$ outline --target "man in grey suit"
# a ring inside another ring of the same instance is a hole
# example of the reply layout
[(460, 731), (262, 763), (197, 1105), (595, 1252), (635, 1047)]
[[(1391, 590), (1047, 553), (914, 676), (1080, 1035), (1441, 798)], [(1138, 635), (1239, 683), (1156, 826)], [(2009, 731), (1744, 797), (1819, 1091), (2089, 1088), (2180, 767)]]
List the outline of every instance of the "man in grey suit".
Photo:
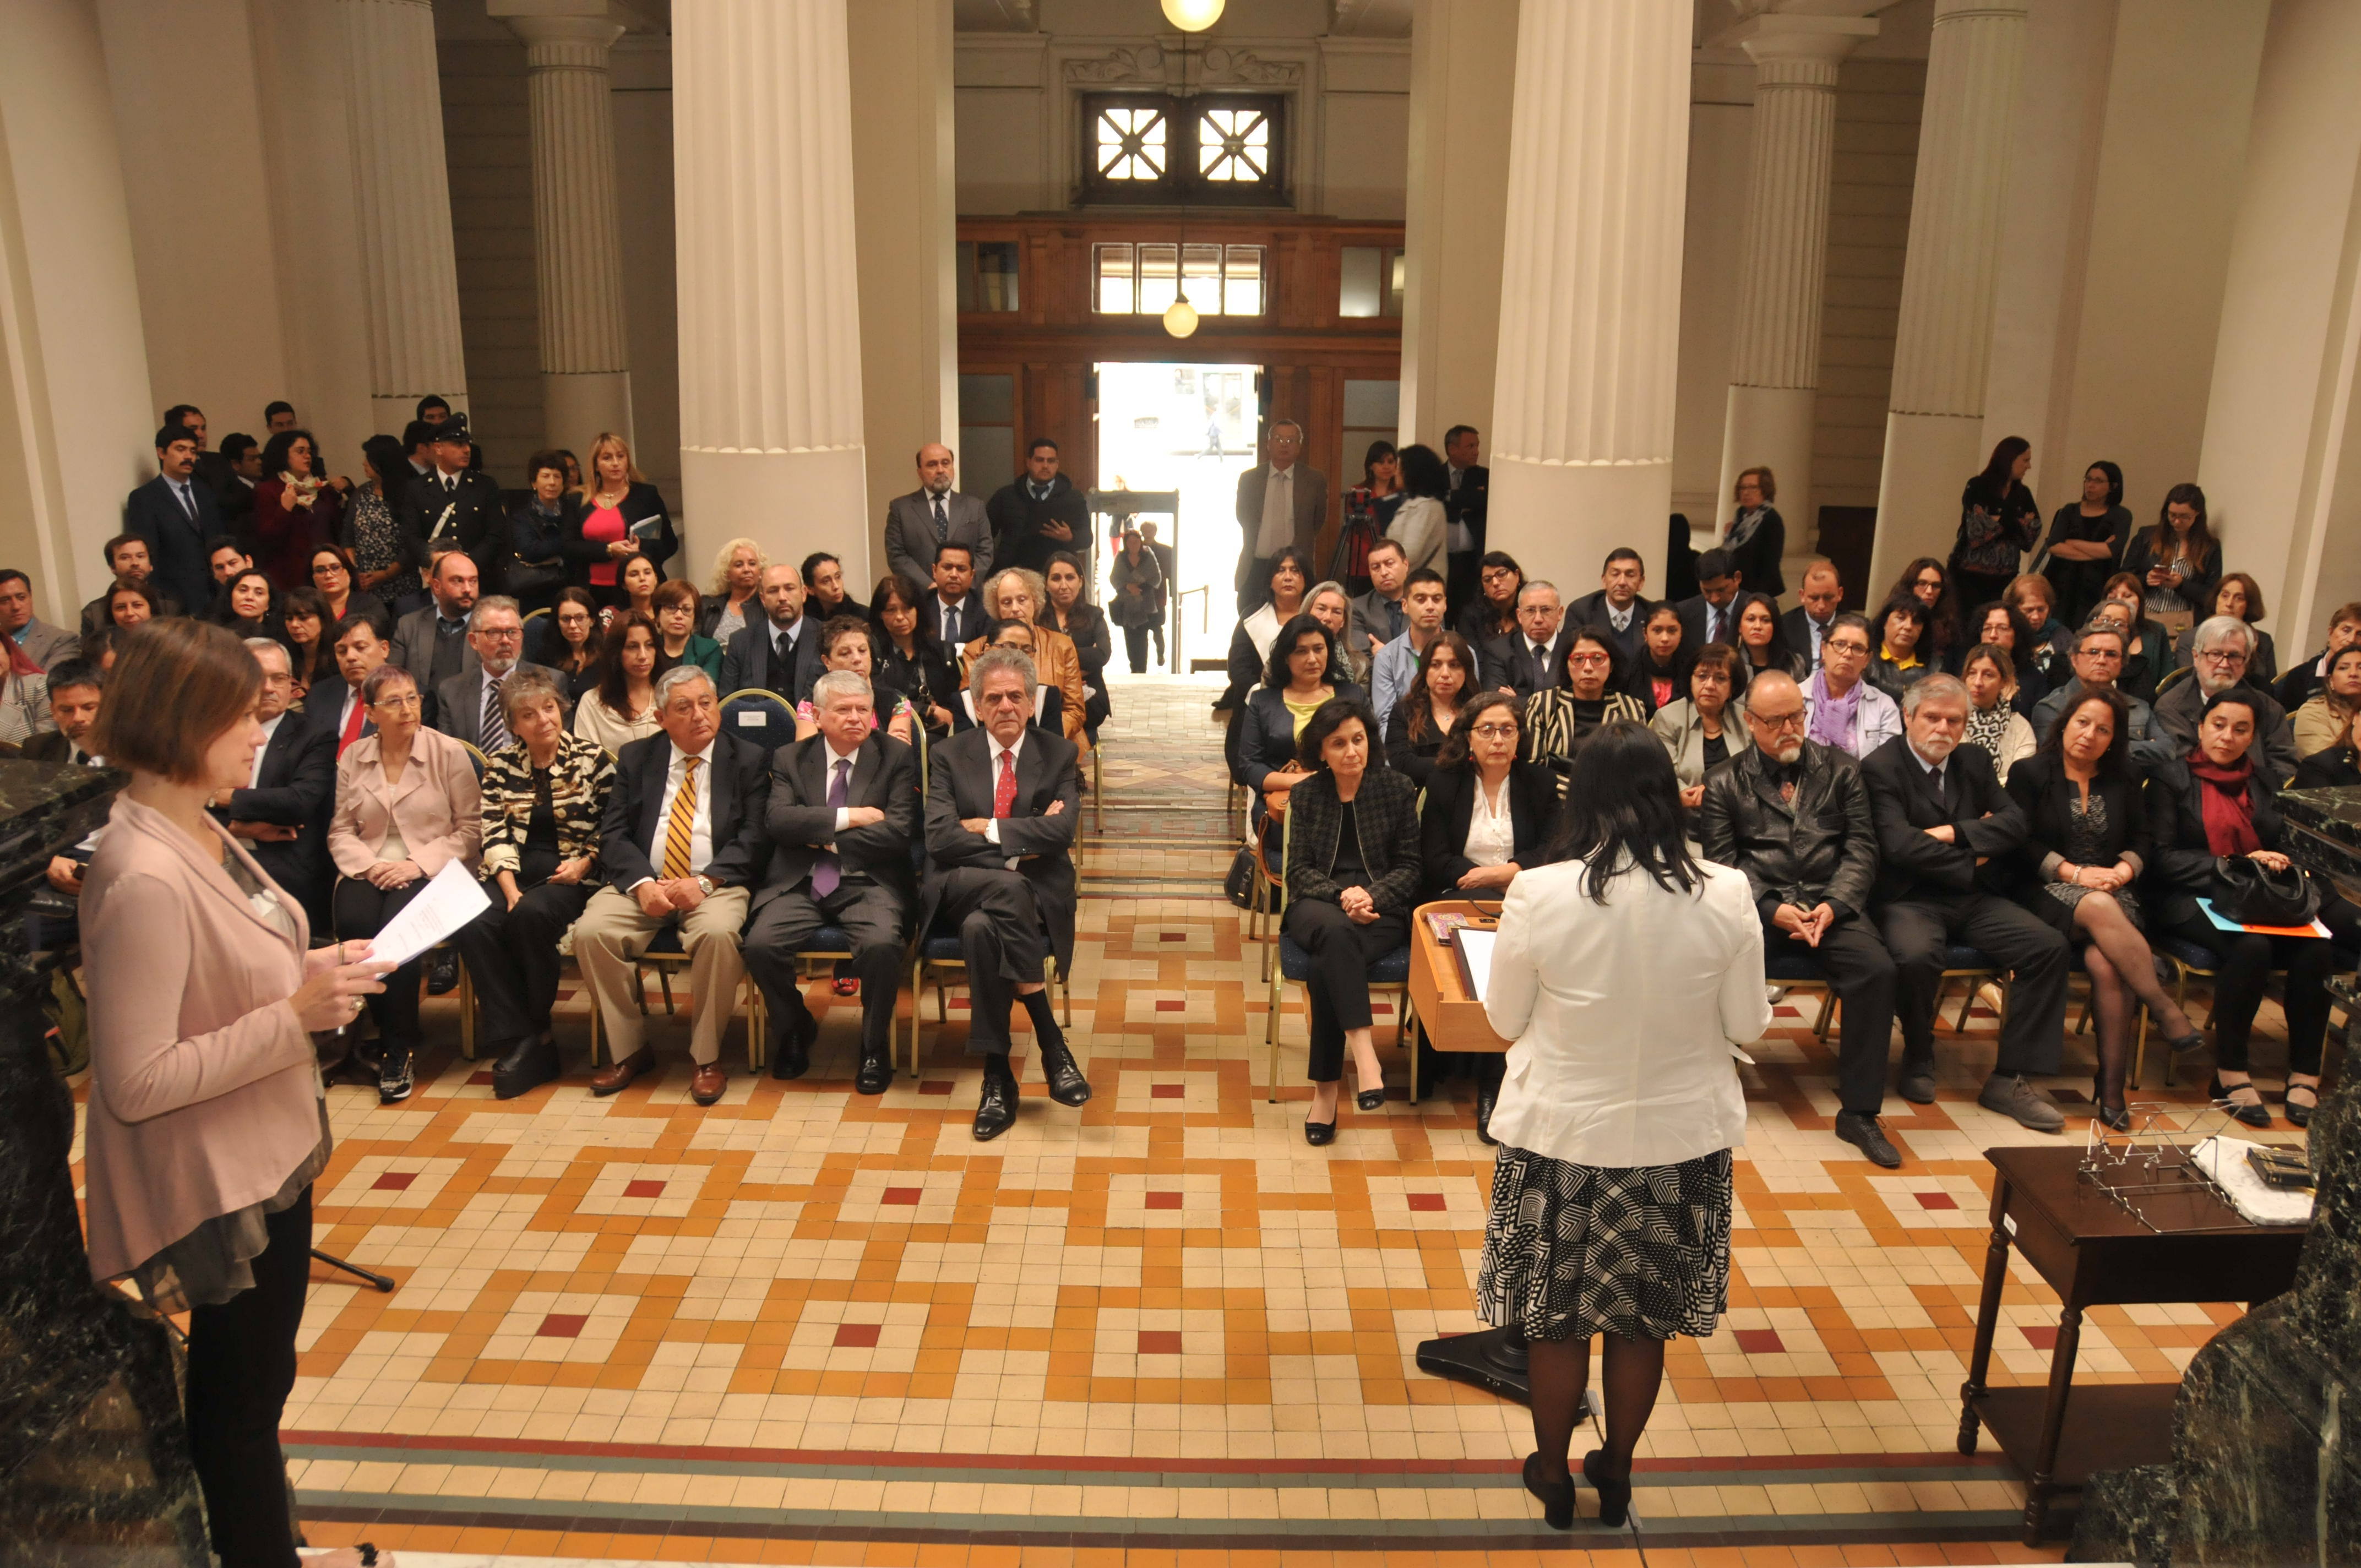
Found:
[(479, 576), (473, 559), (464, 552), (451, 551), (438, 558), (429, 581), (430, 603), (401, 617), (392, 629), (390, 662), (410, 673), (423, 699), (424, 724), (442, 729), (439, 695), (443, 685), (457, 676), (475, 676), (480, 663), (469, 632), (471, 613), (478, 601)]
[(513, 743), (499, 693), (510, 674), (528, 669), (549, 679), (562, 695), (566, 689), (565, 679), (555, 671), (522, 662), (522, 625), (518, 601), (497, 594), (478, 599), (468, 618), (467, 637), (471, 667), (445, 679), (437, 689), (435, 729), (478, 748), (488, 756)]
[(1292, 545), (1306, 562), (1315, 559), (1316, 535), (1326, 507), (1326, 477), (1297, 462), (1304, 439), (1301, 424), (1285, 418), (1268, 425), (1263, 441), (1267, 461), (1239, 475), (1235, 511), (1242, 532), (1242, 548), (1235, 577), (1238, 613), (1246, 615), (1268, 600), (1270, 563), (1281, 549)]
[(917, 462), (920, 488), (889, 502), (884, 543), (890, 569), (921, 589), (930, 583), (936, 549), (941, 543), (957, 542), (969, 545), (976, 579), (983, 580), (992, 568), (993, 555), (992, 528), (984, 500), (951, 489), (956, 460), (950, 448), (936, 442), (918, 448)]
[(19, 569), (0, 569), (0, 631), (6, 631), (27, 655), (46, 671), (77, 655), (79, 641), (74, 632), (41, 621), (34, 613), (32, 592), (28, 576)]

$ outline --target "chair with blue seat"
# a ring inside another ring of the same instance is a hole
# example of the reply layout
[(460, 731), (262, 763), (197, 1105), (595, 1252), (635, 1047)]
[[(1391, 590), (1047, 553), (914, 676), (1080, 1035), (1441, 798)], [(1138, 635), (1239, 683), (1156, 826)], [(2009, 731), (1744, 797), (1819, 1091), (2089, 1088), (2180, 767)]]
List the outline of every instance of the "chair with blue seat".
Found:
[[(643, 986), (648, 970), (657, 974), (667, 1016), (677, 1013), (671, 984), (672, 977), (686, 971), (691, 961), (675, 928), (668, 927), (658, 933), (633, 964), (633, 992), (642, 1016), (649, 1012)], [(747, 1052), (749, 1071), (758, 1071), (765, 1065), (767, 1035), (766, 1004), (761, 989), (749, 971), (741, 979), (747, 1013)], [(589, 1009), (590, 1055), (593, 1068), (603, 1065), (605, 1047), (597, 1002), (593, 997)]]
[(796, 718), (794, 707), (775, 693), (763, 688), (746, 688), (729, 695), (720, 704), (719, 723), (722, 730), (761, 748), (766, 756), (796, 740)]
[[(1275, 936), (1276, 965), (1266, 964), (1268, 985), (1266, 1036), (1269, 1060), (1268, 1102), (1277, 1103), (1282, 981), (1307, 988), (1312, 967), (1310, 953), (1283, 932), (1287, 890), (1283, 881), (1273, 881), (1270, 929)], [(1414, 1104), (1420, 1095), (1418, 1072), (1420, 1026), (1411, 1005), (1409, 982), (1411, 952), (1407, 944), (1375, 959), (1367, 968), (1368, 984), (1373, 995), (1381, 993), (1398, 997), (1397, 1043), (1407, 1051), (1410, 1061), (1410, 1096)], [(1282, 828), (1279, 867), (1284, 870), (1291, 830), (1291, 812)]]

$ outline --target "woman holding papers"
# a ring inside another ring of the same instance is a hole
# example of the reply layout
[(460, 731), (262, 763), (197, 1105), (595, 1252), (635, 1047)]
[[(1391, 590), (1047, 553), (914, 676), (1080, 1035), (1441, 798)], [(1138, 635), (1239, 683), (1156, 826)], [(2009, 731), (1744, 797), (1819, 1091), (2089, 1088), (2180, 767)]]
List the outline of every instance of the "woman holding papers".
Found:
[(1630, 1503), (1633, 1453), (1662, 1383), (1665, 1340), (1710, 1334), (1728, 1302), (1733, 1148), (1742, 1141), (1746, 1115), (1733, 1048), (1769, 1026), (1761, 923), (1744, 874), (1690, 856), (1675, 773), (1661, 742), (1642, 723), (1606, 723), (1576, 752), (1565, 807), (1544, 864), (1521, 871), (1508, 886), (1485, 1003), (1493, 1030), (1513, 1041), (1490, 1130), (1500, 1145), (1477, 1294), (1486, 1321), (1521, 1328), (1530, 1343), (1532, 1408), (1537, 1447), (1523, 1474), (1553, 1529), (1570, 1529), (1576, 1509), (1568, 1445), (1586, 1400), (1591, 1337), (1603, 1332), (1606, 1443), (1581, 1461), (1605, 1525), (1621, 1526)]
[[(375, 936), (454, 859), (474, 870), (483, 835), (479, 784), (463, 743), (422, 726), (419, 693), (409, 672), (389, 663), (369, 674), (361, 693), (375, 731), (348, 746), (338, 760), (337, 788), (328, 842), (339, 876), (331, 898), (337, 937), (353, 940)], [(379, 1069), (379, 1101), (390, 1104), (408, 1098), (412, 1087), (412, 1054), (419, 1037), (419, 973), (423, 954), (390, 972), (384, 992), (368, 1002), (384, 1049)]]
[[(89, 868), (80, 903), (93, 1067), (85, 1148), (88, 1253), (97, 1282), (130, 1281), (159, 1312), (189, 1311), (185, 1418), (216, 1555), (229, 1564), (295, 1563), (278, 1427), (294, 1379), (312, 1241), (311, 1182), (327, 1166), (333, 1144), (311, 1036), (351, 1023), (384, 966), (346, 962), (343, 947), (311, 948), (302, 902), (280, 890), (205, 808), (214, 790), (247, 785), (266, 733), (253, 717), (262, 671), (235, 635), (221, 628), (176, 618), (138, 628), (124, 639), (92, 747), (130, 774)], [(341, 1568), (363, 1557), (350, 1548), (305, 1560)]]
[[(2246, 757), (2257, 720), (2250, 688), (2238, 685), (2212, 696), (2201, 713), (2197, 740), (2185, 760), (2171, 761), (2152, 772), (2146, 795), (2157, 860), (2149, 876), (2160, 928), (2216, 955), (2213, 1023), (2216, 1069), (2208, 1092), (2248, 1126), (2268, 1127), (2272, 1120), (2248, 1074), (2248, 1036), (2271, 970), (2285, 969), (2284, 1006), (2289, 1058), (2284, 1110), (2292, 1125), (2306, 1126), (2317, 1106), (2322, 1051), (2330, 1007), (2324, 985), (2332, 968), (2330, 939), (2224, 929), (2198, 904), (2224, 894), (2215, 859), (2244, 856), (2279, 871), (2291, 864), (2283, 851), (2287, 830), (2276, 801), (2278, 787)], [(2361, 946), (2361, 916), (2323, 881), (2314, 879), (2321, 894), (2318, 916), (2342, 947)]]

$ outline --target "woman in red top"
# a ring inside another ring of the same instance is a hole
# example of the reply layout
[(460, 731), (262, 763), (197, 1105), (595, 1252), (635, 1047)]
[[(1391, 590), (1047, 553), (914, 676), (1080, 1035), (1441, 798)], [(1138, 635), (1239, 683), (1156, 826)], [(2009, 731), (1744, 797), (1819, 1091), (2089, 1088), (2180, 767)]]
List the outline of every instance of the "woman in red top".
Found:
[(637, 469), (625, 439), (613, 432), (599, 434), (590, 448), (590, 476), (570, 499), (566, 521), (586, 543), (605, 545), (607, 557), (591, 561), (586, 584), (604, 606), (616, 607), (625, 602), (620, 572), (627, 557), (641, 556), (655, 568), (658, 581), (664, 580), (663, 564), (677, 553), (677, 537), (660, 492)]
[(349, 488), (349, 479), (322, 474), (315, 443), (308, 431), (283, 431), (273, 436), (264, 452), (262, 466), (266, 477), (256, 485), (253, 518), (259, 546), (256, 564), (281, 591), (309, 585), (310, 560), (315, 547), (336, 540), (344, 491)]

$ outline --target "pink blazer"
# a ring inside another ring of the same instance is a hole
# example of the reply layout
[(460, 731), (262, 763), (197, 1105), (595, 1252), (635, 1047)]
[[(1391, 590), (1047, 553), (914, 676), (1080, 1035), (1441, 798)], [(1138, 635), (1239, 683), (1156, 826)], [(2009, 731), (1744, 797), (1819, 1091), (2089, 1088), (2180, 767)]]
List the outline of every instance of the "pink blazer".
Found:
[(380, 738), (372, 734), (354, 742), (338, 761), (335, 801), (328, 843), (336, 869), (346, 877), (357, 876), (377, 861), (390, 823), (400, 826), (407, 854), (429, 878), (456, 858), (475, 870), (479, 857), (483, 824), (479, 784), (464, 746), (456, 739), (423, 727), (412, 740), (411, 756), (398, 784), (389, 785), (380, 759)]
[[(291, 941), (260, 917), (226, 872), (163, 815), (120, 795), (88, 872), (79, 905), (93, 1064), (85, 1140), (88, 1249), (94, 1279), (118, 1278), (207, 1220), (268, 1200), (317, 1146), (321, 1135), (313, 1048), (289, 1000), (302, 982), (308, 934), (300, 901), (281, 894), (297, 933)], [(265, 884), (273, 885), (237, 840), (208, 823), (235, 856)]]

